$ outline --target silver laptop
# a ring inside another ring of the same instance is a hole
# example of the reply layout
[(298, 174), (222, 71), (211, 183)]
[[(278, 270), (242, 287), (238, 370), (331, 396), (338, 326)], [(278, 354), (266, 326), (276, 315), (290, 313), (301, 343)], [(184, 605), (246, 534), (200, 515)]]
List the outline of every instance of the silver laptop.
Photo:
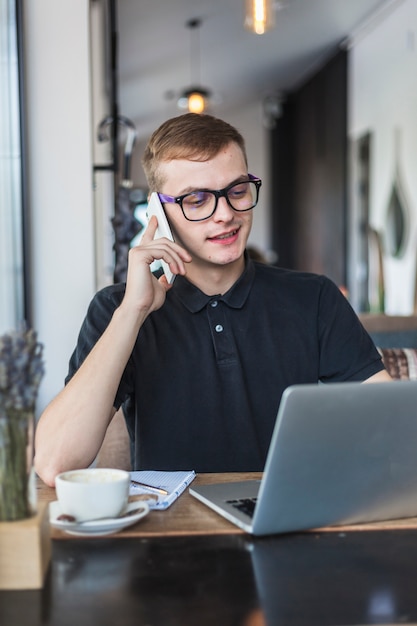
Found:
[(374, 384), (344, 383), (320, 385), (297, 385), (287, 388), (283, 394), (261, 481), (244, 481), (191, 486), (189, 493), (247, 532), (257, 536), (309, 529), (330, 525), (348, 524), (417, 516), (417, 382), (408, 380)]

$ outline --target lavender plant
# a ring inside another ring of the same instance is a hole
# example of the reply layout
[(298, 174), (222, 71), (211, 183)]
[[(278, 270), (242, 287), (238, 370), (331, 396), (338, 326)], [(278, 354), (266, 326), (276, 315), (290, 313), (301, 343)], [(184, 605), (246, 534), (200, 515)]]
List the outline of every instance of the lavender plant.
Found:
[(0, 337), (0, 521), (21, 519), (30, 516), (30, 507), (28, 493), (28, 472), (32, 459), (30, 436), (33, 429), (34, 410), (39, 387), (44, 372), (43, 347), (37, 340), (36, 331), (22, 327)]

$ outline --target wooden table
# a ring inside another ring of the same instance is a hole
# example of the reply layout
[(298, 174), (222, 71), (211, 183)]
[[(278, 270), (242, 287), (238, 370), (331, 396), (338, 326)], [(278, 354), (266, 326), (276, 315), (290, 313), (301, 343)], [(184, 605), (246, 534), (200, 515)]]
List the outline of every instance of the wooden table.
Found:
[[(173, 505), (164, 511), (152, 511), (142, 520), (136, 524), (123, 530), (116, 535), (123, 537), (145, 537), (162, 536), (243, 534), (238, 528), (205, 506), (189, 494), (187, 489)], [(205, 484), (218, 481), (228, 481), (248, 479), (261, 479), (262, 473), (231, 473), (229, 474), (198, 474), (192, 484)], [(38, 480), (37, 486), (38, 490), (38, 501), (46, 501), (50, 502), (56, 499), (55, 489), (47, 487), (44, 483)], [(53, 539), (68, 539), (71, 535), (56, 529), (51, 529)]]
[[(187, 489), (171, 507), (164, 511), (151, 511), (148, 516), (136, 524), (118, 533), (121, 537), (145, 537), (162, 536), (167, 537), (178, 536), (244, 534), (240, 529), (208, 508), (189, 494)], [(417, 529), (417, 517), (398, 520), (392, 520), (384, 522), (357, 524), (353, 526), (333, 526), (319, 529), (321, 532), (362, 531), (373, 531), (383, 529)], [(207, 473), (197, 475), (192, 485), (261, 478), (263, 473), (236, 473), (214, 474)], [(48, 487), (38, 479), (37, 487), (38, 491), (38, 500), (50, 502), (56, 499), (55, 489)], [(69, 539), (71, 535), (56, 529), (51, 529), (52, 539)]]
[[(330, 529), (255, 539), (239, 530), (185, 493), (168, 511), (151, 512), (148, 517), (132, 527), (112, 536), (99, 538), (73, 537), (53, 530), (52, 559), (44, 589), (37, 591), (0, 591), (0, 626), (74, 626), (116, 626), (265, 626), (383, 624), (417, 624), (417, 529), (396, 523), (395, 527), (368, 525), (365, 533), (357, 527)], [(196, 481), (234, 480), (255, 475), (199, 475)], [(39, 499), (45, 501), (55, 500), (55, 491), (39, 484)]]

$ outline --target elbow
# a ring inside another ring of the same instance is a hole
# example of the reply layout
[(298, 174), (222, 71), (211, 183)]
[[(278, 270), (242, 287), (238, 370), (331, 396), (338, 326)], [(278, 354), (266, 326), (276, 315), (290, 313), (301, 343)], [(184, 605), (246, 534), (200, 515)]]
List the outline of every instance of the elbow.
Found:
[(34, 461), (33, 459), (35, 472), (45, 484), (51, 487), (55, 487), (55, 478), (58, 473), (60, 473), (61, 469), (58, 465), (59, 461), (59, 457), (54, 449), (47, 445), (43, 437), (40, 436), (39, 428), (37, 428), (35, 432)]
[(69, 469), (73, 469), (67, 461), (63, 450), (56, 445), (52, 447), (49, 445), (39, 437), (39, 433), (35, 433), (35, 439), (34, 462), (34, 468), (36, 473), (45, 484), (51, 487), (55, 487), (55, 479), (58, 474)]
[(35, 472), (44, 483), (50, 487), (55, 487), (55, 480), (56, 476), (60, 473), (60, 469), (55, 467), (50, 463), (42, 462), (41, 456), (35, 453), (34, 464)]
[(49, 429), (45, 427), (45, 422), (42, 415), (35, 430), (34, 453), (34, 468), (36, 473), (45, 484), (51, 487), (55, 487), (55, 478), (60, 473), (71, 468), (67, 458), (65, 446), (63, 447), (62, 442), (56, 431)]
[[(45, 484), (51, 487), (55, 487), (55, 479), (58, 474), (67, 471), (89, 467), (91, 463), (87, 463), (82, 459), (78, 457), (67, 457), (64, 450), (52, 449), (46, 445), (45, 449), (38, 441), (38, 446), (35, 439), (34, 469), (36, 473)], [(93, 458), (91, 462), (95, 460)]]

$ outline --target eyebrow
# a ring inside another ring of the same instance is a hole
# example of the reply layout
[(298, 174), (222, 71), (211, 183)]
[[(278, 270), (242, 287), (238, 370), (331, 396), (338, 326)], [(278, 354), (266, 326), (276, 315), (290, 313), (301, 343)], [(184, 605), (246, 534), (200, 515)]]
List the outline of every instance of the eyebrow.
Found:
[[(199, 191), (211, 191), (213, 190), (206, 187), (199, 187), (195, 186), (193, 187), (188, 187), (186, 188), (182, 191), (174, 196), (172, 197), (178, 197), (191, 193)], [(222, 188), (226, 188), (234, 184), (238, 184), (240, 182), (247, 180), (249, 175), (247, 174), (242, 174), (242, 175), (230, 182)], [(162, 194), (165, 195), (172, 195), (170, 194)]]

